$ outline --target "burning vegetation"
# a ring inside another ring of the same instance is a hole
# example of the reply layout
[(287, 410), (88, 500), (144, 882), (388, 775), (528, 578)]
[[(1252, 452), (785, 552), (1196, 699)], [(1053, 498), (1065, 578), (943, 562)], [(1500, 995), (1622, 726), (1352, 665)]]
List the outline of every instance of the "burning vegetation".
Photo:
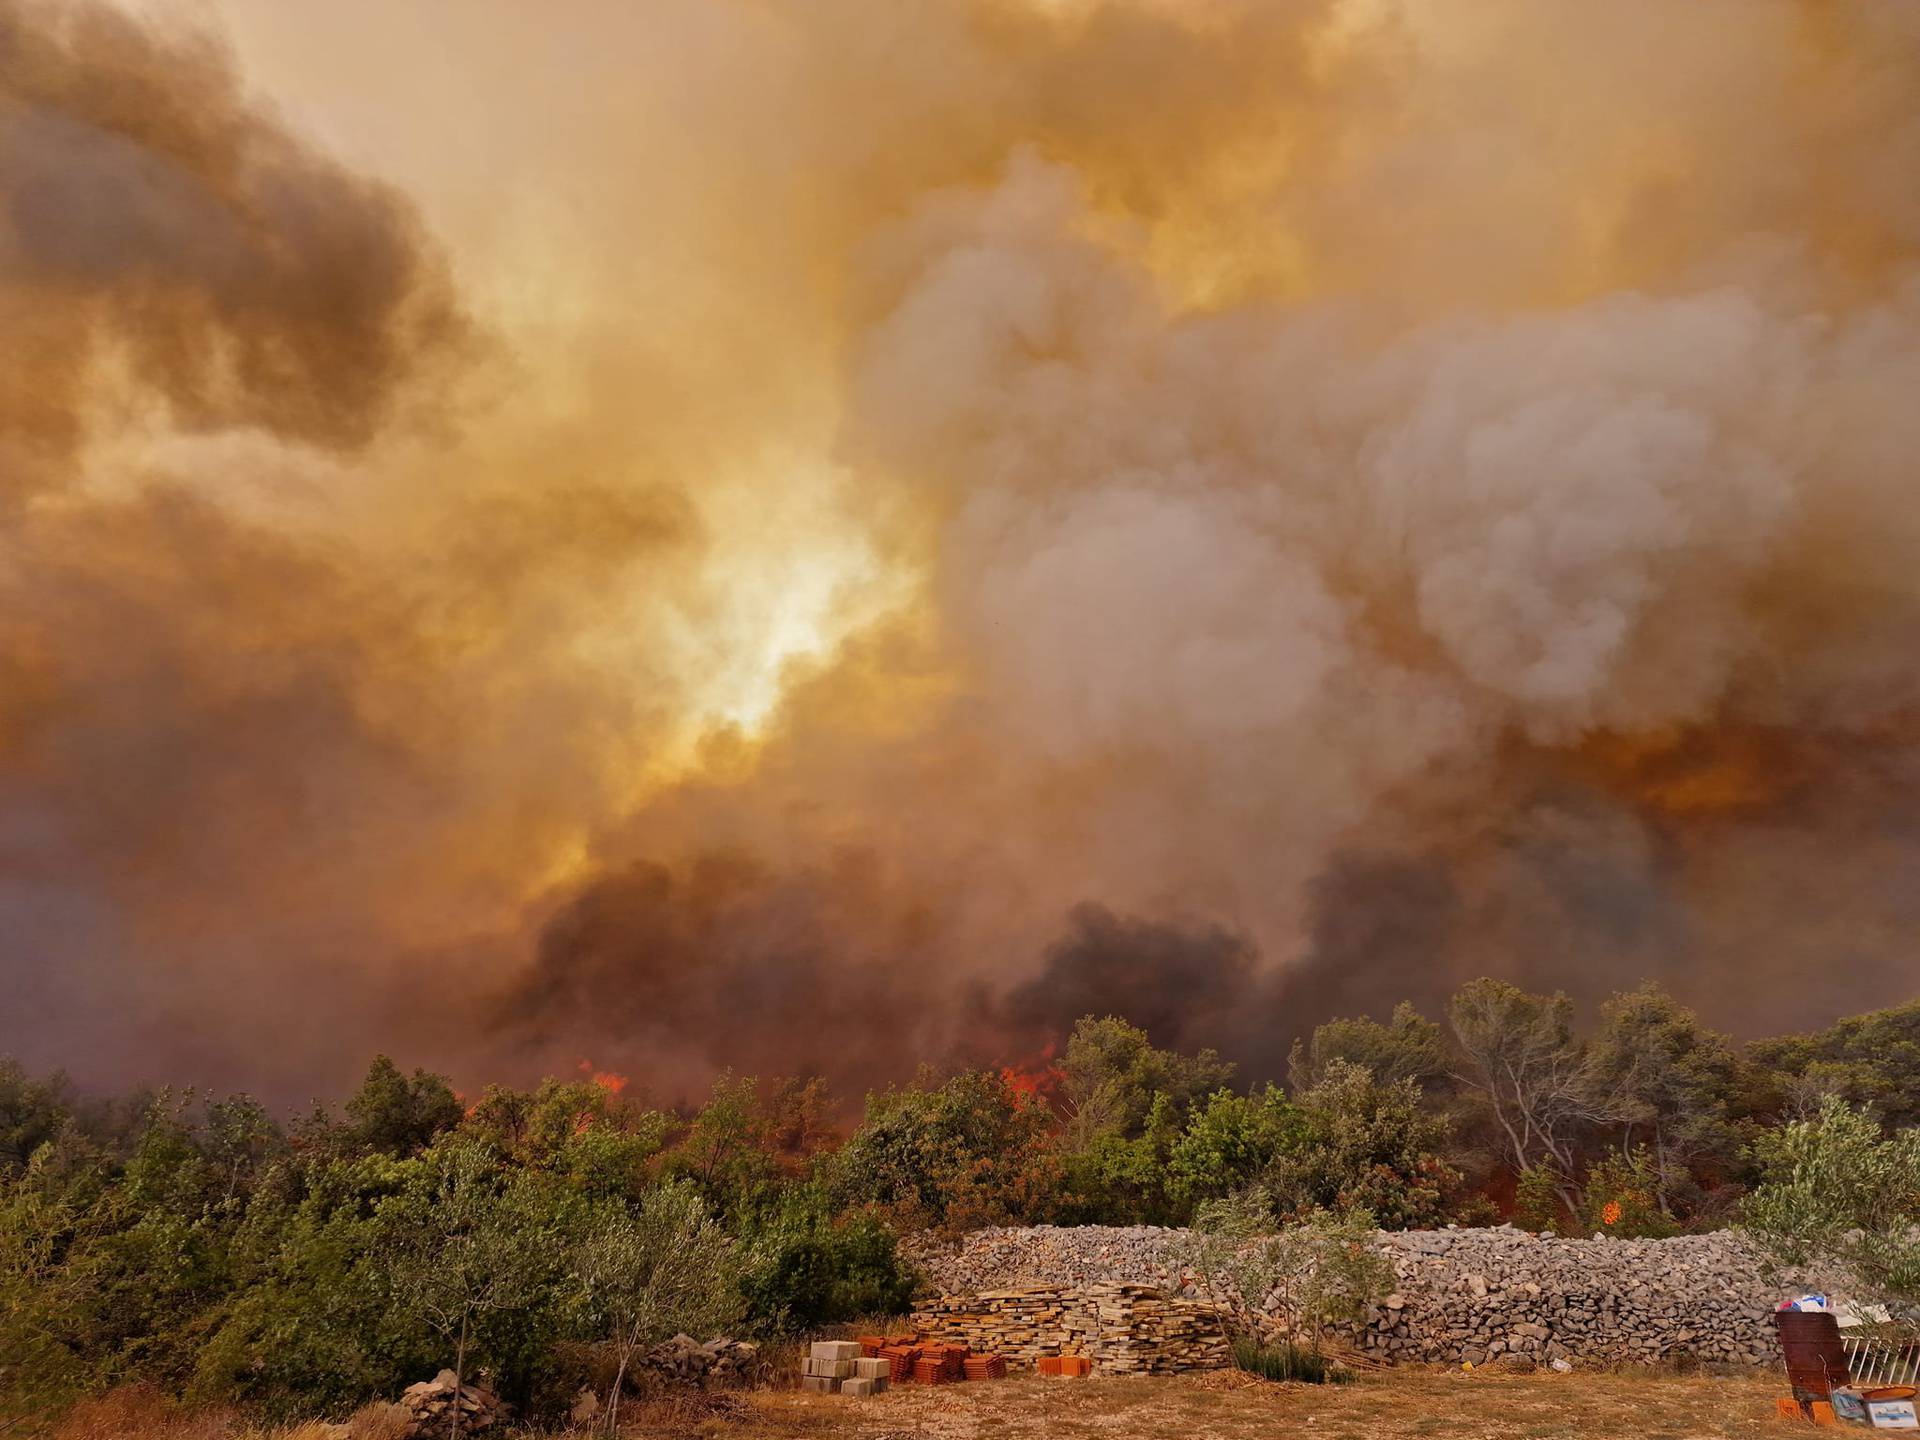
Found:
[[(1509, 1229), (1471, 1236), (1498, 1217), (1564, 1234), (1659, 1238), (1745, 1220), (1792, 1242), (1860, 1235), (1859, 1188), (1820, 1186), (1808, 1230), (1807, 1157), (1824, 1147), (1889, 1180), (1850, 1258), (1912, 1302), (1913, 1140), (1920, 1117), (1920, 1004), (1854, 1017), (1831, 1029), (1740, 1047), (1653, 988), (1614, 996), (1595, 1014), (1484, 978), (1461, 988), (1439, 1022), (1402, 1005), (1387, 1024), (1357, 1016), (1321, 1025), (1294, 1051), (1290, 1088), (1242, 1083), (1215, 1053), (1167, 1050), (1121, 1019), (1084, 1017), (1044, 1068), (939, 1072), (868, 1094), (858, 1120), (843, 1122), (822, 1082), (723, 1076), (703, 1103), (670, 1104), (587, 1064), (530, 1092), (497, 1085), (464, 1102), (441, 1077), (378, 1060), (341, 1108), (318, 1106), (288, 1124), (245, 1095), (211, 1102), (180, 1092), (101, 1099), (0, 1063), (0, 1417), (44, 1416), (117, 1383), (274, 1416), (338, 1413), (395, 1396), (437, 1425), (460, 1413), (537, 1419), (615, 1409), (624, 1392), (719, 1368), (740, 1381), (761, 1375), (755, 1343), (904, 1311), (919, 1282), (910, 1257), (984, 1225), (1196, 1225), (1242, 1294), (1269, 1292), (1232, 1268), (1250, 1236), (1274, 1234), (1360, 1256), (1374, 1230), (1469, 1229), (1404, 1236), (1407, 1254), (1460, 1243), (1460, 1283), (1486, 1286), (1487, 1256), (1532, 1243)], [(1487, 1313), (1474, 1306), (1458, 1334), (1429, 1315), (1420, 1347), (1402, 1343), (1400, 1312), (1381, 1311), (1394, 1350), (1485, 1359)], [(1695, 1286), (1713, 1307), (1760, 1277), (1724, 1268), (1752, 1252), (1724, 1235), (1679, 1249), (1722, 1266)], [(1587, 1331), (1549, 1295), (1527, 1301), (1575, 1337), (1652, 1352), (1612, 1308)], [(1176, 1366), (1225, 1359), (1217, 1321), (1187, 1306), (1204, 1346), (1182, 1349)], [(1708, 1347), (1719, 1358), (1763, 1356), (1762, 1308), (1741, 1315), (1738, 1345)], [(951, 1270), (1024, 1239), (1005, 1230), (942, 1262)], [(1127, 1245), (1183, 1246), (1180, 1233), (1119, 1231)], [(1067, 1264), (1072, 1232), (1043, 1231), (1040, 1246)], [(1111, 1233), (1094, 1233), (1085, 1248), (1119, 1265)], [(1167, 1309), (1143, 1292), (1143, 1317)]]

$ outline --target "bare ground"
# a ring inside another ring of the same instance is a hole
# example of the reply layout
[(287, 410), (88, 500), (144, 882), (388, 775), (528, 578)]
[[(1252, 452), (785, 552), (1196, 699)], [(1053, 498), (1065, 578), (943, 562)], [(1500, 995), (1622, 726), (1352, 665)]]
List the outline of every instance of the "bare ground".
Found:
[(853, 1440), (1131, 1440), (1132, 1436), (1179, 1440), (1280, 1440), (1295, 1435), (1341, 1440), (1399, 1440), (1403, 1437), (1449, 1437), (1453, 1440), (1589, 1440), (1593, 1437), (1632, 1436), (1642, 1440), (1696, 1440), (1789, 1433), (1792, 1428), (1774, 1417), (1774, 1398), (1785, 1388), (1779, 1380), (1690, 1378), (1597, 1374), (1504, 1375), (1403, 1370), (1365, 1375), (1354, 1384), (1339, 1387), (1272, 1384), (1231, 1372), (1174, 1379), (1105, 1378), (1065, 1380), (1031, 1378), (933, 1388), (903, 1387), (867, 1401), (775, 1390), (747, 1396), (741, 1409), (726, 1417), (649, 1416), (632, 1432), (637, 1435), (711, 1437), (715, 1440), (785, 1440), (789, 1437), (843, 1436)]
[[(907, 1386), (865, 1401), (782, 1390), (702, 1395), (630, 1405), (622, 1417), (625, 1440), (992, 1440), (1286, 1440), (1399, 1440), (1432, 1436), (1444, 1440), (1729, 1440), (1733, 1437), (1791, 1436), (1798, 1427), (1774, 1417), (1774, 1398), (1785, 1389), (1779, 1377), (1652, 1377), (1642, 1374), (1511, 1374), (1401, 1369), (1366, 1373), (1350, 1386), (1274, 1385), (1233, 1371), (1177, 1378), (1015, 1379), (929, 1388)], [(141, 1392), (123, 1392), (82, 1406), (47, 1429), (15, 1430), (0, 1424), (0, 1434), (53, 1435), (58, 1440), (319, 1440), (330, 1432), (317, 1425), (262, 1432), (225, 1413), (181, 1411)], [(356, 1440), (389, 1440), (370, 1410), (352, 1427)], [(517, 1440), (537, 1440), (532, 1431), (516, 1431)], [(550, 1440), (584, 1432), (547, 1432)]]

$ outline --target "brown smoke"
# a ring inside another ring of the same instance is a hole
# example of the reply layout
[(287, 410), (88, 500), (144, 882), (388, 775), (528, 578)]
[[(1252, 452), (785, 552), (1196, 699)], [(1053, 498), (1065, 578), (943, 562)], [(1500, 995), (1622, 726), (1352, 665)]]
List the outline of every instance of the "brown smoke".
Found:
[[(0, 360), (0, 488), (23, 517), (0, 546), (0, 898), (27, 1007), (0, 1044), (112, 1048), (132, 1065), (318, 1083), (377, 1040), (481, 1078), (581, 1055), (679, 1083), (726, 1064), (872, 1083), (925, 1058), (1024, 1053), (1083, 1009), (1119, 1009), (1183, 1045), (1216, 1043), (1271, 1071), (1291, 1035), (1327, 1014), (1437, 998), (1482, 971), (1593, 995), (1655, 974), (1731, 1028), (1770, 1029), (1907, 996), (1919, 788), (1920, 513), (1911, 502), (1920, 373), (1920, 21), (1905, 1), (1574, 0), (824, 0), (811, 5), (583, 0), (557, 28), (510, 0), (477, 0), (426, 29), (401, 6), (221, 0), (237, 55), (160, 17), (0, 1), (0, 308), (23, 339)], [(249, 82), (379, 181), (323, 157)]]

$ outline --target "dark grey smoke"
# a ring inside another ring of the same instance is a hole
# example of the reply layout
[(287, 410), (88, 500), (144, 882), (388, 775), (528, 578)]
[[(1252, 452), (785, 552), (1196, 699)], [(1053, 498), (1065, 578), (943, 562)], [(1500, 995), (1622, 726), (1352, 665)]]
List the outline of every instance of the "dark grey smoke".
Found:
[(551, 1069), (577, 1055), (630, 1072), (650, 1085), (677, 1085), (726, 1067), (766, 1075), (825, 1075), (844, 1098), (912, 1074), (934, 1036), (949, 1024), (966, 999), (955, 981), (937, 966), (917, 964), (910, 927), (887, 934), (884, 898), (863, 866), (779, 875), (741, 856), (709, 855), (678, 871), (653, 862), (637, 862), (589, 883), (543, 926), (532, 965), (491, 1007), (491, 1025), (511, 1048)]
[(1071, 911), (1065, 935), (1048, 947), (1036, 974), (1009, 990), (1003, 1008), (1008, 1044), (1017, 1047), (1061, 1041), (1081, 1016), (1117, 1015), (1145, 1029), (1158, 1045), (1186, 1050), (1208, 1046), (1240, 1049), (1247, 1019), (1247, 1002), (1257, 993), (1258, 956), (1247, 937), (1216, 924), (1186, 925), (1129, 918), (1092, 902)]

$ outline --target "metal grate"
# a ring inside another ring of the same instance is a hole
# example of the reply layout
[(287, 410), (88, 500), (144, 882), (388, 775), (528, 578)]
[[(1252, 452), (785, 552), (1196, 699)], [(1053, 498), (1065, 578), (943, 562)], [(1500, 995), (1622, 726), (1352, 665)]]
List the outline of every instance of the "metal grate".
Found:
[(1912, 1328), (1888, 1325), (1867, 1325), (1842, 1329), (1841, 1341), (1854, 1387), (1859, 1388), (1894, 1385), (1920, 1385), (1920, 1334)]

